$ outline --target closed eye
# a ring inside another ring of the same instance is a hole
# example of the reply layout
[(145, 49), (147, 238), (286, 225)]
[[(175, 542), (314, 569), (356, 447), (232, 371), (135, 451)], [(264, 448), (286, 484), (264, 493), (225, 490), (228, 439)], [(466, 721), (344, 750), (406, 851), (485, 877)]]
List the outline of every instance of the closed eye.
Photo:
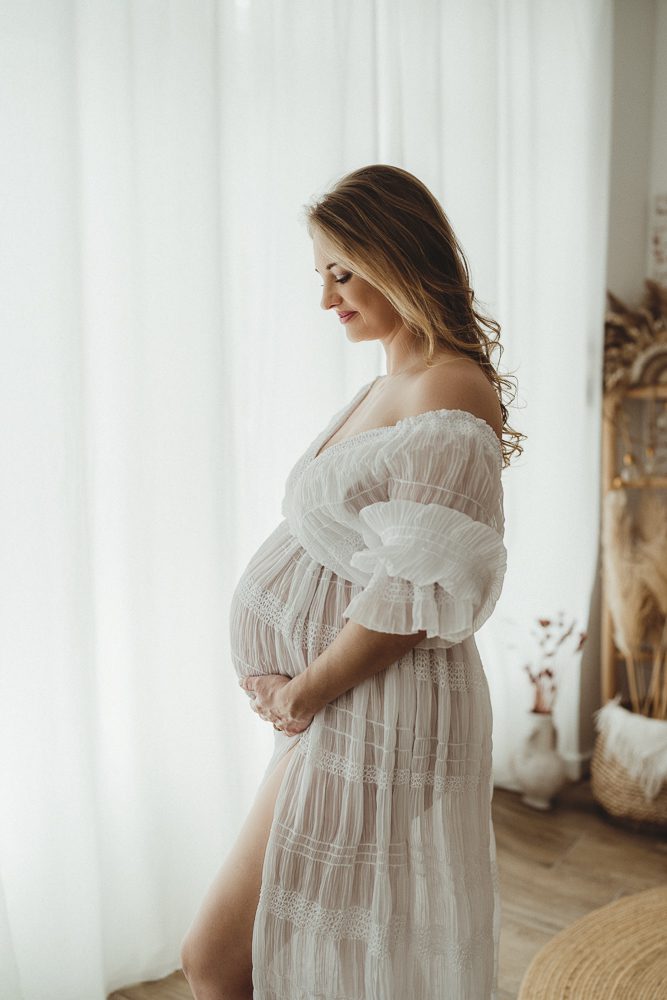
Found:
[[(336, 283), (343, 283), (347, 282), (352, 275), (349, 273), (339, 278), (334, 279)], [(324, 287), (323, 283), (320, 287)]]

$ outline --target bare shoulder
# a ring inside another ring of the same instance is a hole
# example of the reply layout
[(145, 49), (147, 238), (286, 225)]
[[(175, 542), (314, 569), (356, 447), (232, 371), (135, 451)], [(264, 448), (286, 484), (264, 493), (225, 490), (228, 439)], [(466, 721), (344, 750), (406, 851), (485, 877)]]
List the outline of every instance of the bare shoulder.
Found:
[(446, 364), (440, 364), (419, 373), (415, 378), (405, 396), (406, 417), (431, 410), (446, 409), (457, 409), (466, 410), (488, 423), (500, 440), (502, 437), (503, 419), (497, 392), (478, 365), (472, 359), (462, 358)]

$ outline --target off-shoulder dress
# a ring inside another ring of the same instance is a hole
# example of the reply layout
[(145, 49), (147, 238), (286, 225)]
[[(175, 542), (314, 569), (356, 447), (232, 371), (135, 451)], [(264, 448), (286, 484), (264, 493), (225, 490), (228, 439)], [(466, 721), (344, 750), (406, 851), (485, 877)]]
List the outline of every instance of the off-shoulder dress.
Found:
[(489, 424), (464, 409), (432, 410), (339, 440), (317, 454), (370, 390), (375, 380), (364, 385), (306, 449), (287, 476), (281, 521), (250, 560), (234, 591), (230, 610), (231, 652), (238, 677), (264, 673), (300, 674), (331, 643), (349, 618), (373, 630), (399, 634), (426, 630), (426, 638), (384, 671), (364, 680), (320, 710), (304, 733), (289, 736), (275, 730), (275, 746), (261, 783), (295, 742), (278, 794), (266, 852), (252, 942), (254, 1000), (492, 1000), (497, 996), (498, 944), (501, 914), (491, 805), (492, 715), (488, 685), (473, 633), (489, 618), (500, 594), (506, 567), (500, 442)]

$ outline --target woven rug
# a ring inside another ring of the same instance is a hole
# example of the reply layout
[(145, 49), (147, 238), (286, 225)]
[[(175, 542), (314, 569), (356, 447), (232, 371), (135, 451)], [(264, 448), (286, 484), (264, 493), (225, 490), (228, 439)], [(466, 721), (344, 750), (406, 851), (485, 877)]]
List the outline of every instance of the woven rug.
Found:
[(556, 935), (535, 955), (522, 980), (518, 1000), (665, 1000), (667, 993), (667, 884), (655, 888), (623, 897), (586, 915)]

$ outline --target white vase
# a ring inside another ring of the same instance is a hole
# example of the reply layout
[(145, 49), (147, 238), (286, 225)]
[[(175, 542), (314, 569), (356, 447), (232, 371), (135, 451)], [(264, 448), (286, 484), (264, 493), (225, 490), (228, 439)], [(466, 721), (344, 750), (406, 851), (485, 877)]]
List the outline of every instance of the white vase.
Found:
[(558, 792), (565, 782), (565, 762), (556, 749), (556, 730), (554, 726), (551, 713), (529, 712), (529, 724), (522, 743), (513, 758), (514, 772), (523, 794), (522, 801), (531, 807), (544, 810), (552, 808), (551, 798)]

